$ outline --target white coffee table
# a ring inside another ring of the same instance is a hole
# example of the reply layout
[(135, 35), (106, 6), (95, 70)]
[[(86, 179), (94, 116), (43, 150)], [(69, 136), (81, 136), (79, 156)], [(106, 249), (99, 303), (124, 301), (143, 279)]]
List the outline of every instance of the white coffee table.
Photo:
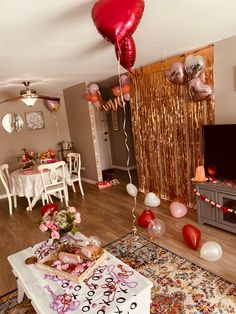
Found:
[[(56, 313), (68, 313), (119, 314), (150, 314), (150, 308), (152, 282), (128, 266), (111, 254), (107, 252), (106, 259), (91, 275), (86, 281), (80, 284), (68, 280), (62, 279), (55, 275), (46, 273), (37, 267), (37, 265), (25, 265), (25, 259), (35, 255), (40, 258), (45, 256), (52, 250), (50, 242), (44, 242), (16, 253), (7, 258), (12, 267), (17, 280), (18, 292), (18, 302), (21, 302), (25, 293), (30, 300), (37, 313), (45, 314)], [(81, 241), (85, 241), (86, 237), (79, 233), (75, 236)]]

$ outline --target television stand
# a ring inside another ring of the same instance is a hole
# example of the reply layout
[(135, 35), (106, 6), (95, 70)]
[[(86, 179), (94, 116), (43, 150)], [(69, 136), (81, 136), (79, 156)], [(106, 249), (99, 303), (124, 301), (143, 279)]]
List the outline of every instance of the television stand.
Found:
[[(197, 221), (200, 225), (206, 223), (231, 232), (236, 233), (236, 214), (232, 213), (224, 213), (223, 209), (211, 205), (202, 200), (196, 195), (197, 211)], [(224, 183), (220, 184), (209, 182), (200, 182), (195, 184), (195, 187), (198, 192), (211, 200), (224, 206), (228, 208), (236, 209), (236, 187), (231, 188), (227, 187)]]

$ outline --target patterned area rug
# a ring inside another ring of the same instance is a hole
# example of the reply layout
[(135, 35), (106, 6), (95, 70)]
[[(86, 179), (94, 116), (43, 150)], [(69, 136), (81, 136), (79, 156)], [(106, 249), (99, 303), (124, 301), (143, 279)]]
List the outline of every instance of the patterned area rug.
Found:
[[(155, 314), (182, 314), (186, 313), (193, 314), (209, 314), (219, 314), (236, 313), (236, 285), (233, 284), (209, 272), (187, 260), (163, 248), (144, 237), (139, 235), (135, 236), (128, 234), (122, 238), (106, 246), (107, 250), (152, 281), (154, 285), (152, 292), (152, 301), (150, 313)], [(12, 314), (35, 313), (30, 304), (29, 300), (25, 299), (21, 304), (17, 305), (17, 293), (14, 291), (5, 296), (0, 298), (0, 313)], [(139, 313), (143, 314), (149, 313)]]

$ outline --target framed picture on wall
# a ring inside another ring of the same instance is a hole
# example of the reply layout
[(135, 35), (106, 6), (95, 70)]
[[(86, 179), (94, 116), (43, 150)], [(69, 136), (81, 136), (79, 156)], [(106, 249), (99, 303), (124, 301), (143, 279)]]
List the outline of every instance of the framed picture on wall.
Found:
[(112, 126), (113, 130), (117, 130), (118, 132), (119, 128), (118, 113), (117, 111), (113, 111), (112, 109), (111, 113), (112, 121)]
[(34, 130), (46, 128), (45, 127), (43, 113), (42, 111), (37, 111), (33, 112), (25, 112), (25, 113), (26, 124), (27, 130)]

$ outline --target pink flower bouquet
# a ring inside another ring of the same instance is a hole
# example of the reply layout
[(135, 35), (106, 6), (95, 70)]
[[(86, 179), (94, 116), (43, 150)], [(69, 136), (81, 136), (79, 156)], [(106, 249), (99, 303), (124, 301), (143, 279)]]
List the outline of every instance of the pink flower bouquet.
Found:
[(44, 213), (39, 229), (43, 232), (48, 234), (50, 238), (56, 241), (60, 240), (60, 238), (64, 237), (67, 233), (72, 232), (70, 233), (75, 234), (79, 229), (78, 230), (78, 225), (81, 221), (81, 217), (79, 212), (77, 211), (75, 207), (69, 207), (67, 208), (54, 211), (53, 212), (49, 210)]

